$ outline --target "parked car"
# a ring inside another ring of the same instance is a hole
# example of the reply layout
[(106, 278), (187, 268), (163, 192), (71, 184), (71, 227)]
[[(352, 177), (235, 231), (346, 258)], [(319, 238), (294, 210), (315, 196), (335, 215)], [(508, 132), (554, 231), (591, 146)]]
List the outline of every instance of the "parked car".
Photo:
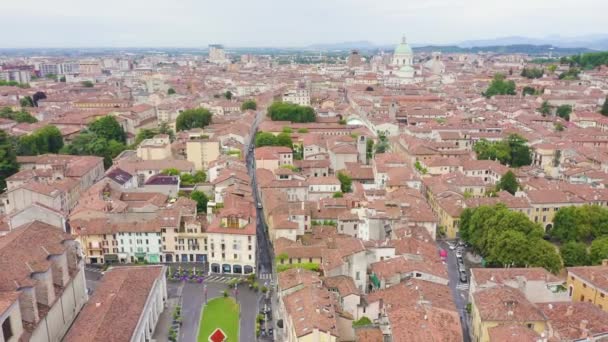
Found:
[(269, 336), (273, 336), (273, 328), (269, 328), (268, 330), (268, 334)]
[(460, 280), (462, 283), (466, 283), (468, 280), (468, 278), (466, 272), (462, 271), (460, 273)]
[(462, 251), (458, 250), (456, 253), (457, 258), (462, 258), (463, 254), (462, 255)]

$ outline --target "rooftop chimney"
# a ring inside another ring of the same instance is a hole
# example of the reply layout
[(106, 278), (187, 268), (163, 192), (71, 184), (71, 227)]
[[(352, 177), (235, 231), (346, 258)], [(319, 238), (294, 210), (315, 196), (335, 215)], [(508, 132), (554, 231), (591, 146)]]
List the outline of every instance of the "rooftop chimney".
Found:
[(567, 309), (567, 311), (565, 315), (566, 316), (571, 316), (573, 312), (573, 308), (572, 305), (569, 305)]

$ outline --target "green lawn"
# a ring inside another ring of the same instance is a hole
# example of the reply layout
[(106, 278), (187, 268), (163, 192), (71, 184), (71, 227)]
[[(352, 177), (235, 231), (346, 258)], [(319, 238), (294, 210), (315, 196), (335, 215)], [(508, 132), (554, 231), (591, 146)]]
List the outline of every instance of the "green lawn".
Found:
[(228, 336), (227, 342), (238, 342), (239, 314), (239, 305), (230, 297), (226, 298), (222, 297), (211, 299), (203, 309), (199, 329), (198, 342), (208, 342), (208, 338), (216, 328), (221, 328)]

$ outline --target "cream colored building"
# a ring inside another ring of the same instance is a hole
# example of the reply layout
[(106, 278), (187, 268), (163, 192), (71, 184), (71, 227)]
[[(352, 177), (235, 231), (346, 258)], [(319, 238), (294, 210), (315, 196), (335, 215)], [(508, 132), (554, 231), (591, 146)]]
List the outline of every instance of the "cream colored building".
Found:
[(141, 142), (137, 149), (137, 157), (143, 160), (157, 160), (172, 159), (171, 143), (168, 135), (163, 134), (161, 135), (157, 135), (150, 139), (146, 139)]
[(220, 154), (220, 145), (219, 141), (199, 138), (200, 139), (191, 139), (186, 142), (186, 150), (187, 160), (195, 164), (195, 170), (206, 170), (211, 162), (219, 158)]

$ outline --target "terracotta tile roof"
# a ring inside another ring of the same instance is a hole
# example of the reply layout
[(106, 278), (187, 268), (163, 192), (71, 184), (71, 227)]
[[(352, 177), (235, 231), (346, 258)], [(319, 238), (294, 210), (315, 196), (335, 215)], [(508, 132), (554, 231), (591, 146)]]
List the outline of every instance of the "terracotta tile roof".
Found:
[(113, 268), (105, 274), (95, 292), (81, 311), (65, 337), (64, 342), (78, 342), (127, 341), (131, 339), (139, 321), (153, 286), (163, 275), (165, 266), (145, 266), (141, 267), (123, 267)]
[(389, 321), (391, 325), (392, 339), (393, 342), (458, 342), (463, 341), (463, 336), (458, 313), (422, 304), (413, 307), (401, 306), (387, 310)]
[(599, 266), (572, 267), (567, 268), (568, 273), (579, 277), (583, 279), (590, 284), (600, 289), (605, 292), (608, 292), (608, 266)]
[(539, 341), (540, 335), (533, 330), (527, 327), (522, 324), (512, 323), (508, 323), (495, 326), (488, 329), (489, 341), (492, 342), (535, 342)]
[(47, 257), (52, 254), (62, 254), (66, 249), (62, 242), (74, 239), (68, 234), (64, 233), (62, 229), (39, 221), (33, 221), (33, 222), (23, 225), (14, 229), (7, 234), (0, 237), (0, 293), (4, 291), (15, 291), (20, 287), (34, 285), (30, 275), (35, 272), (44, 272), (51, 267), (51, 263)]
[(316, 272), (304, 269), (294, 268), (278, 273), (278, 281), (279, 289), (282, 291), (288, 290), (300, 285), (309, 286), (313, 284), (320, 284), (321, 280)]
[(474, 301), (480, 315), (482, 321), (525, 322), (546, 321), (546, 318), (540, 310), (535, 305), (528, 301), (520, 291), (507, 286), (499, 286), (478, 291), (473, 294)]
[(315, 329), (329, 334), (338, 337), (337, 318), (335, 308), (337, 304), (334, 298), (328, 290), (320, 286), (311, 285), (313, 286), (307, 286), (288, 295), (283, 298), (285, 309), (294, 327), (295, 333), (297, 337), (302, 337), (314, 332)]
[(587, 302), (556, 302), (552, 303), (544, 303), (539, 305), (540, 308), (550, 321), (554, 337), (559, 341), (583, 339), (592, 336), (608, 333), (608, 312), (604, 311), (591, 303)]
[(348, 276), (340, 275), (341, 276), (327, 277), (323, 278), (323, 282), (324, 286), (331, 290), (332, 289), (336, 289), (341, 297), (345, 297), (349, 295), (360, 295), (360, 293), (356, 286), (352, 277)]
[(356, 338), (355, 341), (360, 342), (379, 342), (383, 341), (383, 336), (382, 332), (380, 328), (374, 327), (370, 328), (364, 327), (366, 328), (356, 328), (355, 331)]

